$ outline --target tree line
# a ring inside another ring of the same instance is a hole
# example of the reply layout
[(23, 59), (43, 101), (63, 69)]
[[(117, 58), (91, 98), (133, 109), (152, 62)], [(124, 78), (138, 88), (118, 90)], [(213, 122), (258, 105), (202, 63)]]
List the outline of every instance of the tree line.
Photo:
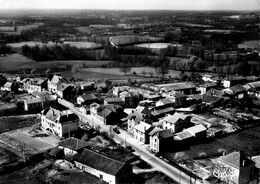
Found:
[(62, 60), (88, 60), (105, 59), (103, 55), (100, 50), (88, 50), (83, 48), (79, 48), (72, 46), (68, 44), (61, 45), (55, 44), (56, 45), (49, 46), (45, 45), (41, 46), (37, 45), (33, 47), (30, 47), (27, 45), (22, 46), (22, 53), (23, 55), (36, 61), (41, 61)]

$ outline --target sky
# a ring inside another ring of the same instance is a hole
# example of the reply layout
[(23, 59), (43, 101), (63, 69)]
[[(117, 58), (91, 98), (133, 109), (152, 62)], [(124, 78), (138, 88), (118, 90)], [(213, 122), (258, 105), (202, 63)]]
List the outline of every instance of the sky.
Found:
[(137, 10), (148, 9), (157, 10), (260, 10), (260, 0), (0, 0), (0, 9), (104, 9), (127, 10)]

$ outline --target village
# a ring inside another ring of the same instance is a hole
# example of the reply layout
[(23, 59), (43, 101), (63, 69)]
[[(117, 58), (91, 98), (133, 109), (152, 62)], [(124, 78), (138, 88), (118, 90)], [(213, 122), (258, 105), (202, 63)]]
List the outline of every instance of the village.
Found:
[[(92, 182), (103, 181), (110, 184), (121, 183), (136, 183), (136, 167), (135, 163), (141, 159), (169, 177), (177, 183), (259, 183), (259, 173), (260, 155), (254, 155), (248, 150), (234, 144), (214, 145), (222, 140), (251, 128), (259, 126), (260, 112), (253, 104), (259, 103), (260, 97), (260, 82), (258, 77), (246, 77), (235, 75), (222, 78), (216, 74), (200, 74), (200, 82), (195, 81), (149, 80), (143, 79), (139, 85), (132, 81), (120, 82), (107, 80), (101, 81), (69, 81), (59, 75), (55, 74), (44, 77), (22, 77), (18, 75), (4, 73), (2, 74), (7, 80), (1, 88), (0, 116), (28, 116), (33, 115), (34, 119), (28, 127), (8, 129), (0, 134), (0, 142), (1, 150), (7, 150), (18, 157), (19, 162), (15, 164), (16, 169), (25, 167), (28, 161), (48, 159), (56, 160), (55, 164), (64, 167), (83, 171), (92, 178)], [(1, 154), (1, 173), (8, 174), (13, 168), (14, 160), (11, 161)], [(208, 149), (203, 150), (202, 145)], [(256, 136), (253, 141), (258, 141)]]

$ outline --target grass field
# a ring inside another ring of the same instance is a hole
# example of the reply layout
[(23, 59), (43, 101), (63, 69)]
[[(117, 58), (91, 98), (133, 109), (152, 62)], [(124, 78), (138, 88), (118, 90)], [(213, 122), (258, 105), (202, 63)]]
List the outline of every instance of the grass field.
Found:
[[(83, 70), (89, 72), (93, 72), (105, 74), (109, 74), (124, 75), (124, 73), (119, 70), (121, 69), (117, 68), (85, 68), (81, 70)], [(133, 74), (133, 72), (137, 72), (135, 73), (140, 74), (144, 71), (146, 72), (146, 76), (149, 76), (149, 72), (152, 72), (153, 74), (153, 76), (161, 76), (161, 74), (158, 74), (155, 69), (156, 68), (150, 67), (133, 67), (132, 69), (131, 67), (131, 72), (127, 74)], [(169, 70), (169, 73), (165, 76), (171, 76), (172, 78), (179, 77), (180, 71), (173, 70)], [(191, 73), (189, 72), (184, 72), (189, 75)]]
[(19, 54), (12, 54), (14, 55), (9, 55), (4, 57), (0, 57), (0, 72), (11, 71), (18, 71), (22, 69), (46, 69), (51, 68), (49, 69), (56, 68), (66, 68), (66, 66), (79, 65), (83, 65), (86, 67), (99, 67), (110, 62), (111, 61), (95, 61), (75, 60), (66, 60), (52, 61), (40, 62), (36, 62), (23, 56)]

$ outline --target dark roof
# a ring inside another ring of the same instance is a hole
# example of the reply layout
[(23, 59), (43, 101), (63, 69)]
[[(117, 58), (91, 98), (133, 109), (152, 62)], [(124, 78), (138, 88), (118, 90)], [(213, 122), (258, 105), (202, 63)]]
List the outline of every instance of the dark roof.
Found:
[(214, 103), (215, 103), (221, 100), (221, 97), (211, 95), (205, 94), (203, 94), (203, 96), (202, 101), (206, 103), (211, 103), (209, 104)]
[(159, 138), (169, 138), (174, 136), (170, 129), (165, 130), (159, 131)]
[(169, 107), (167, 108), (156, 110), (154, 110), (150, 113), (154, 116), (158, 116), (165, 113), (169, 113), (174, 111), (174, 108), (173, 107)]
[(118, 161), (103, 155), (90, 150), (84, 149), (79, 154), (75, 155), (74, 160), (78, 162), (100, 171), (113, 175), (116, 175), (125, 165), (125, 163), (121, 162)]
[(246, 90), (246, 89), (240, 85), (236, 85), (229, 88), (234, 94), (235, 94), (239, 93), (247, 91)]
[(93, 94), (83, 94), (85, 95), (81, 95), (82, 99), (85, 101), (95, 100), (98, 98)]
[(59, 85), (58, 83), (57, 90), (62, 92), (68, 88), (69, 87), (73, 87), (69, 84), (63, 83), (60, 83)]
[(79, 120), (78, 116), (76, 114), (72, 113), (73, 114), (69, 114), (66, 112), (60, 111), (53, 108), (48, 108), (43, 111), (43, 115), (45, 115), (47, 119), (48, 119), (52, 121), (58, 120), (59, 123), (65, 123), (71, 121), (75, 121)]
[(60, 146), (71, 149), (76, 151), (80, 149), (85, 148), (89, 146), (90, 146), (90, 144), (84, 141), (71, 137), (72, 138), (69, 138), (63, 141), (59, 142), (59, 146)]
[(215, 89), (211, 88), (213, 89), (208, 90), (205, 94), (214, 96), (221, 97), (224, 95), (224, 92), (223, 92), (219, 90)]
[(129, 114), (127, 118), (131, 120), (132, 119), (133, 119), (137, 122), (141, 121), (142, 119), (143, 121), (144, 116), (143, 118), (143, 114), (137, 111), (132, 112), (131, 114)]
[(111, 103), (114, 102), (123, 102), (125, 101), (121, 98), (105, 98), (104, 100)]

